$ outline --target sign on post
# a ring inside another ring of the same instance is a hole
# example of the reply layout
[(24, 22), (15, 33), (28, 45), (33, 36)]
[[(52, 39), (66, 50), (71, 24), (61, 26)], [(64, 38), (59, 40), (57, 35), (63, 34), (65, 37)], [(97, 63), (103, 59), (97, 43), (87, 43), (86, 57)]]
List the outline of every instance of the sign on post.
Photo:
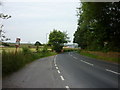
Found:
[(17, 54), (17, 49), (20, 45), (20, 41), (21, 39), (20, 38), (16, 38), (16, 45), (15, 43), (16, 48), (16, 52)]

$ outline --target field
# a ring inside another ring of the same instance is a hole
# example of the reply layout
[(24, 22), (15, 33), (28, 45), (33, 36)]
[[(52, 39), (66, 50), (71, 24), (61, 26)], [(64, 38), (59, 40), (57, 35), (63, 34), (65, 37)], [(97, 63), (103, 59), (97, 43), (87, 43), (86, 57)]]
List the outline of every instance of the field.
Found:
[[(15, 52), (16, 51), (16, 48), (14, 47), (3, 47), (1, 48), (0, 46), (0, 52), (1, 54), (2, 50), (5, 50), (7, 52)], [(36, 50), (36, 48), (34, 47), (30, 48), (29, 49), (33, 52), (37, 51)], [(18, 53), (20, 51), (22, 51), (22, 47), (21, 47), (17, 49)], [(42, 50), (43, 48), (44, 47), (40, 47), (39, 50)], [(49, 51), (52, 49), (48, 48)]]
[[(14, 47), (3, 47), (2, 50), (5, 50), (7, 52), (15, 52), (16, 48)], [(17, 48), (18, 52), (23, 50), (21, 49), (23, 48), (18, 48), (18, 50)], [(35, 48), (30, 48), (31, 51), (35, 51)]]

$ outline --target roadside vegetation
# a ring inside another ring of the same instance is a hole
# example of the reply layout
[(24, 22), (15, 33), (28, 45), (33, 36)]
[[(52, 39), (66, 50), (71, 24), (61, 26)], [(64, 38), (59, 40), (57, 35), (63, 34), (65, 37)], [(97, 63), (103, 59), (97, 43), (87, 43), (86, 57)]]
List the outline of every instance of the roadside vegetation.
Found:
[(63, 52), (69, 52), (78, 51), (80, 49), (76, 48), (63, 48)]
[(94, 51), (103, 51), (110, 52), (108, 51), (120, 52), (120, 20), (119, 22), (120, 14), (120, 7), (119, 3), (113, 2), (82, 2), (79, 8), (78, 9), (78, 26), (76, 31), (74, 35), (74, 43), (78, 43), (79, 46), (83, 49), (88, 49)]
[(85, 56), (99, 60), (107, 61), (108, 62), (113, 63), (120, 64), (120, 52), (111, 52), (97, 51), (91, 51), (86, 49), (85, 51), (85, 49), (71, 48), (63, 48), (63, 52), (76, 52), (80, 54), (81, 55)]
[(74, 34), (74, 40), (73, 42), (78, 44), (79, 48), (80, 46), (82, 50), (80, 52), (81, 55), (83, 55), (98, 59), (104, 60), (117, 63), (120, 63), (120, 20), (119, 22), (120, 14), (120, 7), (119, 3), (113, 2), (84, 2), (80, 3), (77, 14), (78, 18), (78, 25), (77, 29)]
[(96, 59), (106, 61), (112, 63), (120, 64), (120, 52), (111, 52), (97, 51), (91, 51), (86, 49), (85, 51), (85, 49), (71, 48), (63, 48), (63, 52), (76, 52), (80, 54), (81, 55), (85, 56)]
[(78, 52), (81, 56), (82, 55), (93, 58), (97, 59), (102, 60), (113, 63), (120, 64), (120, 52), (108, 52), (94, 51), (82, 50), (78, 50)]
[(11, 52), (4, 50), (2, 52), (2, 73), (3, 77), (12, 73), (18, 70), (26, 65), (26, 64), (31, 62), (37, 59), (49, 56), (56, 55), (56, 53), (54, 52), (49, 51), (47, 48), (48, 47), (43, 47), (42, 49), (37, 52), (33, 52), (32, 50), (27, 47), (25, 47), (21, 48), (16, 54), (14, 51), (9, 51)]
[(50, 47), (51, 45), (52, 49), (53, 50), (58, 53), (60, 53), (62, 51), (64, 44), (64, 43), (68, 43), (69, 41), (69, 37), (68, 37), (66, 32), (62, 32), (58, 30), (55, 30), (55, 29), (50, 33), (49, 38), (49, 42), (48, 43)]

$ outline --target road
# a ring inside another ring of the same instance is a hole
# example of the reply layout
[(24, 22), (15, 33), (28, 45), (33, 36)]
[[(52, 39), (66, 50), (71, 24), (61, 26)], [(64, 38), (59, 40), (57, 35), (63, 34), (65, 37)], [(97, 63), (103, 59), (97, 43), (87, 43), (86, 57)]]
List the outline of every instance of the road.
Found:
[(80, 55), (74, 52), (67, 52), (69, 53), (64, 53), (49, 57), (40, 59), (35, 61), (30, 64), (26, 65), (25, 67), (18, 71), (7, 77), (3, 78), (3, 88), (67, 88), (68, 90), (72, 88), (118, 88), (118, 81), (120, 74), (118, 69), (119, 69), (117, 64), (113, 64), (103, 61), (90, 58), (83, 56)]

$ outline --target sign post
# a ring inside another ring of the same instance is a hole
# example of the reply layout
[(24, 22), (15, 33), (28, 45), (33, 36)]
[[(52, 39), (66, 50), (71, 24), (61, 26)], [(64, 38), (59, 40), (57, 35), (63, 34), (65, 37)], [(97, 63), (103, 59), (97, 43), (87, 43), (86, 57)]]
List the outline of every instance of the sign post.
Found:
[(20, 45), (20, 41), (21, 39), (20, 38), (16, 38), (16, 42), (15, 47), (16, 45), (16, 49), (15, 53), (17, 53), (17, 50)]

